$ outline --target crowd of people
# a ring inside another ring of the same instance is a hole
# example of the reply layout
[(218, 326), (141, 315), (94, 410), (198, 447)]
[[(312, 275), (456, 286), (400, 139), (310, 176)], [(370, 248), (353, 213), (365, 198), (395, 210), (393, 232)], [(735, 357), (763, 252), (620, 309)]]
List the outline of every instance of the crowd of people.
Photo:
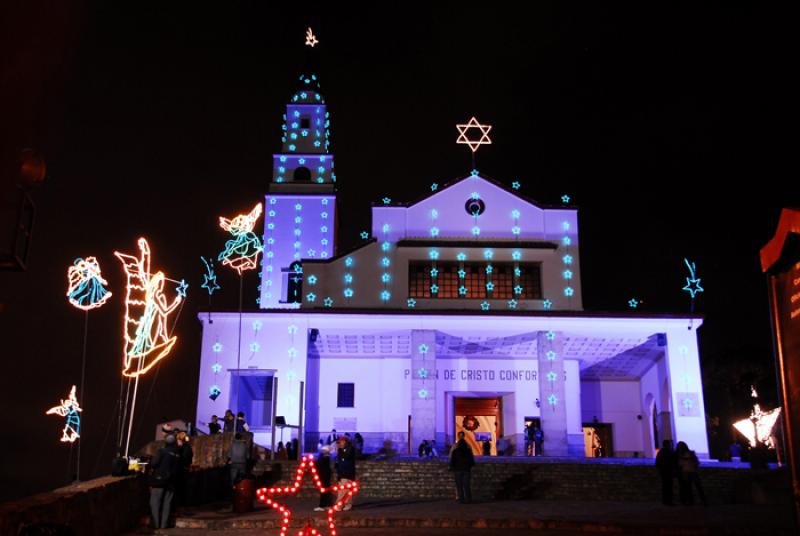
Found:
[[(190, 436), (186, 432), (164, 428), (165, 444), (152, 459), (150, 466), (150, 506), (155, 529), (167, 527), (173, 501), (180, 503), (188, 470), (192, 463), (193, 453)], [(662, 448), (658, 452), (655, 463), (662, 485), (662, 503), (673, 506), (673, 484), (677, 478), (680, 504), (693, 505), (695, 491), (703, 505), (707, 504), (704, 492), (699, 476), (699, 459), (683, 440), (673, 449), (671, 440), (664, 440)], [(334, 428), (331, 433), (319, 439), (316, 469), (323, 487), (330, 488), (335, 479), (342, 486), (356, 479), (356, 460), (364, 458), (364, 440), (359, 432), (351, 438), (349, 433), (339, 434)], [(252, 467), (251, 445), (243, 434), (250, 431), (243, 412), (235, 415), (228, 409), (221, 422), (215, 414), (207, 424), (210, 434), (230, 433), (234, 436), (226, 453), (231, 487), (250, 475)], [(472, 501), (471, 484), (471, 471), (475, 464), (473, 449), (462, 430), (448, 452), (449, 468), (453, 472), (457, 501), (468, 504)], [(525, 456), (542, 456), (544, 435), (541, 428), (529, 423), (524, 428)], [(284, 443), (279, 441), (275, 452), (277, 460), (297, 460), (300, 456), (297, 438)], [(315, 510), (326, 511), (347, 494), (342, 488), (337, 495), (329, 491), (320, 494), (319, 503)], [(435, 440), (422, 440), (418, 448), (418, 457), (438, 459), (439, 455)], [(352, 509), (352, 496), (342, 504), (343, 511)], [(500, 446), (501, 436), (497, 443), (498, 454), (506, 451)], [(487, 441), (482, 445), (484, 454), (488, 455)]]

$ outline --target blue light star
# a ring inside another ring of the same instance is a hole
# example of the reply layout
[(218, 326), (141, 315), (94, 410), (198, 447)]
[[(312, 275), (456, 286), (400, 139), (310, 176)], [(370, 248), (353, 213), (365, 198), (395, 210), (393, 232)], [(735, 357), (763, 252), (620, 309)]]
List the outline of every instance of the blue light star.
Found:
[(489, 281), (491, 282), (486, 283), (486, 287), (487, 291), (491, 292), (493, 291), (495, 286), (493, 282)]
[(354, 292), (352, 289), (353, 288), (346, 288), (343, 293), (346, 298), (350, 298), (353, 296)]
[(429, 374), (428, 370), (425, 368), (422, 368), (418, 369), (418, 377), (422, 379), (424, 379), (428, 378), (428, 374)]
[(437, 268), (433, 268), (430, 270), (430, 274), (432, 278), (434, 278), (438, 276), (438, 270)]
[(551, 406), (555, 406), (556, 405), (558, 401), (558, 397), (554, 394), (551, 394), (548, 398), (548, 402)]
[(410, 308), (415, 308), (416, 304), (416, 300), (414, 298), (411, 298), (407, 299), (407, 306)]
[(549, 332), (546, 332), (546, 336), (547, 340), (552, 341), (554, 340), (556, 336), (555, 332), (551, 331), (547, 331)]
[(419, 345), (418, 349), (419, 353), (424, 355), (428, 353), (429, 349), (428, 345), (424, 343), (423, 343)]
[(186, 290), (187, 290), (189, 286), (187, 282), (183, 279), (182, 279), (178, 286), (177, 288), (176, 286), (176, 293), (183, 298), (186, 298)]
[(307, 282), (311, 285), (315, 285), (317, 282), (317, 276), (313, 275), (311, 275), (307, 278)]
[(459, 269), (457, 273), (458, 273), (459, 278), (463, 279), (463, 277), (464, 279), (466, 274), (465, 270), (461, 269)]
[(218, 353), (219, 353), (222, 351), (223, 345), (220, 343), (218, 342), (214, 344), (212, 348), (213, 352)]
[(306, 296), (306, 300), (309, 302), (314, 302), (316, 299), (316, 294), (312, 293), (308, 293)]
[(574, 293), (574, 289), (573, 288), (568, 286), (564, 288), (564, 295), (568, 297), (572, 297)]
[(508, 307), (512, 309), (516, 309), (518, 304), (518, 302), (514, 299), (512, 299), (507, 302), (508, 303)]
[(260, 350), (260, 346), (258, 342), (252, 342), (249, 346), (250, 351), (254, 353), (258, 352)]
[(423, 388), (418, 391), (418, 396), (423, 399), (426, 399), (428, 395), (429, 394), (427, 390)]
[(467, 296), (466, 295), (468, 291), (467, 287), (466, 287), (462, 285), (462, 286), (459, 287), (458, 291), (459, 295), (463, 296)]
[(212, 365), (212, 371), (216, 374), (217, 374), (221, 371), (222, 367), (219, 363), (214, 363), (216, 364)]
[(431, 186), (431, 191), (437, 191), (439, 184), (434, 182)]
[(551, 300), (547, 299), (546, 298), (543, 302), (543, 308), (546, 310), (548, 310), (552, 308), (553, 303)]
[(512, 187), (514, 190), (518, 190), (521, 186), (521, 185), (518, 181), (514, 181), (513, 183), (512, 181)]
[(516, 285), (513, 290), (514, 290), (514, 293), (518, 295), (522, 293), (523, 292), (523, 288), (519, 285)]
[(360, 234), (361, 239), (363, 239), (365, 240), (369, 238), (369, 233), (366, 231), (362, 231)]
[(473, 169), (470, 173), (471, 173), (471, 176), (478, 176), (479, 172), (477, 169)]
[(480, 306), (483, 311), (488, 311), (490, 308), (490, 303), (486, 301), (485, 301), (481, 303)]
[(332, 307), (334, 301), (333, 300), (330, 296), (324, 298), (323, 303), (325, 307)]
[(552, 350), (550, 350), (546, 352), (546, 357), (548, 361), (555, 361), (555, 360), (557, 356), (556, 352)]
[(557, 378), (557, 373), (553, 371), (549, 371), (551, 372), (548, 372), (547, 377), (548, 381), (553, 382), (555, 382)]
[(634, 309), (637, 308), (640, 302), (634, 298), (628, 300), (628, 303), (629, 307)]
[(570, 200), (570, 196), (566, 194), (565, 194), (561, 197), (562, 203), (567, 204), (568, 204)]
[(384, 205), (389, 205), (387, 204), (391, 203), (391, 199), (387, 197), (384, 197), (382, 200), (382, 201)]
[(430, 289), (432, 294), (437, 294), (439, 289), (438, 285), (434, 284), (430, 286)]
[(391, 295), (391, 293), (387, 290), (385, 290), (381, 292), (381, 298), (383, 301), (387, 301), (390, 299)]

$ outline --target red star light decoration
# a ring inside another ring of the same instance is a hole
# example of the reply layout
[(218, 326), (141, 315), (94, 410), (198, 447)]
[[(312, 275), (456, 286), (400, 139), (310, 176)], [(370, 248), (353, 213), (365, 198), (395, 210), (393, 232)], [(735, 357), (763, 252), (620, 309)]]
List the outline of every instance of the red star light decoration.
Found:
[[(492, 143), (488, 135), (493, 126), (489, 125), (485, 125), (479, 124), (476, 118), (473, 116), (467, 124), (460, 124), (456, 125), (459, 132), (459, 136), (457, 140), (457, 144), (464, 144), (468, 145), (473, 153), (477, 151), (480, 145)], [(479, 129), (481, 133), (480, 139), (476, 140), (468, 138), (467, 133), (469, 129)]]
[[(333, 518), (334, 514), (342, 510), (342, 505), (358, 492), (358, 481), (333, 485), (327, 488), (322, 485), (317, 472), (313, 454), (303, 456), (301, 463), (298, 467), (294, 484), (290, 486), (282, 487), (259, 488), (256, 492), (258, 500), (265, 503), (281, 513), (283, 517), (280, 535), (284, 536), (288, 533), (291, 516), (291, 512), (289, 508), (271, 499), (273, 495), (282, 495), (295, 494), (299, 489), (306, 471), (310, 469), (316, 489), (321, 493), (345, 491), (343, 497), (327, 510), (328, 527), (330, 536), (336, 536), (336, 530)], [(304, 526), (297, 534), (297, 536), (313, 536), (322, 534), (311, 526)]]

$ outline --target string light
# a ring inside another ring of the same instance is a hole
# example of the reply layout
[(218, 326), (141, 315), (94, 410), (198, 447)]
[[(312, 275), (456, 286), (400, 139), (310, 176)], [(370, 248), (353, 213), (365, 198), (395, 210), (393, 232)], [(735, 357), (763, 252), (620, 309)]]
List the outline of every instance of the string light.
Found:
[(512, 188), (515, 190), (519, 190), (521, 186), (521, 185), (518, 181), (514, 181), (513, 183), (512, 181)]
[[(302, 481), (306, 473), (310, 470), (315, 488), (321, 494), (343, 492), (342, 497), (337, 500), (333, 506), (327, 509), (327, 515), (328, 527), (332, 536), (336, 536), (336, 529), (334, 521), (334, 514), (343, 510), (343, 506), (346, 502), (351, 501), (353, 497), (359, 490), (359, 481), (336, 484), (328, 487), (323, 486), (316, 468), (313, 455), (309, 454), (303, 457), (296, 471), (294, 483), (288, 486), (267, 487), (256, 489), (257, 500), (266, 504), (281, 513), (282, 517), (280, 536), (286, 536), (289, 530), (292, 512), (288, 507), (279, 503), (272, 498), (277, 495), (295, 495), (301, 487)], [(297, 536), (309, 536), (319, 534), (316, 530), (311, 527), (306, 526), (299, 532)]]
[[(467, 144), (474, 154), (481, 145), (487, 145), (492, 143), (492, 142), (488, 135), (492, 128), (492, 126), (479, 124), (475, 117), (472, 117), (467, 124), (456, 124), (459, 134), (456, 144)], [(473, 129), (480, 129), (480, 138), (476, 140), (467, 138), (467, 131)]]
[(332, 306), (334, 302), (332, 298), (328, 296), (323, 299), (323, 302), (324, 306), (329, 308), (332, 307)]
[(76, 398), (76, 386), (73, 385), (67, 399), (61, 399), (61, 404), (47, 410), (46, 415), (56, 414), (62, 417), (66, 417), (66, 422), (62, 432), (61, 442), (66, 442), (73, 443), (80, 438), (80, 417), (79, 412), (83, 411)]
[(483, 311), (488, 311), (490, 308), (490, 303), (487, 301), (485, 301), (481, 303), (480, 306)]
[(305, 43), (305, 45), (309, 46), (313, 48), (319, 42), (315, 35), (313, 33), (311, 28), (309, 27), (307, 30), (305, 38), (306, 38)]
[(570, 196), (566, 194), (563, 194), (561, 198), (562, 203), (567, 204), (570, 202)]
[(701, 278), (696, 278), (696, 268), (694, 262), (690, 262), (685, 258), (684, 260), (690, 272), (690, 277), (686, 277), (687, 285), (681, 290), (685, 290), (689, 292), (692, 299), (694, 299), (697, 293), (705, 291), (700, 285)]
[(431, 191), (433, 192), (437, 191), (438, 187), (439, 187), (438, 183), (433, 182), (431, 186)]
[(141, 238), (137, 241), (140, 251), (140, 257), (118, 252), (113, 253), (123, 264), (127, 278), (124, 323), (124, 337), (125, 343), (123, 376), (134, 377), (146, 373), (159, 361), (167, 356), (178, 339), (168, 336), (167, 324), (169, 316), (183, 300), (178, 294), (168, 306), (163, 291), (165, 276), (162, 272), (150, 273), (151, 253), (147, 239)]
[(235, 238), (226, 242), (224, 251), (219, 254), (218, 259), (235, 270), (241, 275), (243, 271), (255, 269), (258, 263), (258, 256), (263, 250), (263, 246), (260, 240), (252, 231), (256, 222), (262, 211), (262, 204), (258, 203), (250, 213), (238, 215), (231, 220), (223, 217), (219, 217), (219, 224), (221, 228), (231, 233)]
[(214, 271), (213, 264), (213, 260), (207, 259), (202, 256), (200, 257), (206, 268), (206, 272), (204, 275), (204, 281), (200, 288), (204, 288), (209, 292), (209, 296), (213, 295), (214, 291), (221, 289), (217, 282), (217, 277)]
[(77, 308), (86, 311), (101, 307), (113, 295), (105, 287), (108, 283), (102, 276), (97, 259), (92, 256), (85, 259), (77, 258), (68, 269), (68, 288), (66, 294), (70, 303)]
[(416, 304), (417, 303), (415, 299), (411, 298), (410, 298), (408, 299), (407, 300), (407, 307), (411, 308), (415, 308)]
[(518, 305), (518, 304), (517, 300), (513, 299), (512, 299), (507, 302), (509, 308), (512, 309), (516, 309)]
[(634, 309), (637, 308), (640, 302), (634, 298), (631, 298), (628, 302), (629, 307)]

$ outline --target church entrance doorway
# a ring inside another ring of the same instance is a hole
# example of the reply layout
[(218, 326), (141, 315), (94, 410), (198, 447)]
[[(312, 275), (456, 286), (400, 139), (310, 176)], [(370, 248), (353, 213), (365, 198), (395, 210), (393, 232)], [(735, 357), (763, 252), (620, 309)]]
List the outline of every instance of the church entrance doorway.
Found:
[(497, 456), (496, 442), (498, 437), (502, 434), (502, 397), (497, 397), (454, 397), (455, 435), (456, 439), (459, 432), (465, 432), (465, 439), (472, 449), (474, 455), (486, 455)]

